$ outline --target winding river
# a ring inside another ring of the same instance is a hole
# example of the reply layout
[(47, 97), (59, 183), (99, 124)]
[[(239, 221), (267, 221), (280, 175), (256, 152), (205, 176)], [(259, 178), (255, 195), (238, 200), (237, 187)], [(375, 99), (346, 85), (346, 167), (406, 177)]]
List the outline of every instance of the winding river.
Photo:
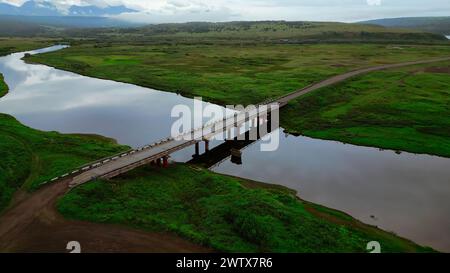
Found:
[[(281, 129), (272, 133), (280, 135), (280, 148), (273, 152), (260, 152), (260, 145), (251, 145), (243, 150), (243, 165), (235, 165), (228, 159), (212, 168), (215, 172), (239, 176), (260, 181), (279, 184), (295, 189), (303, 199), (344, 211), (368, 224), (375, 225), (421, 244), (431, 246), (439, 250), (450, 252), (450, 159), (433, 156), (410, 154), (344, 144), (339, 142), (320, 140), (284, 134)], [(67, 133), (80, 133), (99, 134), (117, 139), (121, 143), (136, 147), (145, 145), (170, 135), (170, 129), (174, 120), (171, 116), (172, 107), (179, 104), (193, 106), (193, 100), (174, 94), (117, 82), (86, 77), (42, 65), (25, 64), (21, 59), (25, 53), (17, 53), (0, 58), (0, 70), (10, 88), (10, 92), (0, 100), (0, 112), (12, 115), (24, 124), (37, 129)], [(188, 161), (194, 152), (192, 147), (173, 155), (173, 160)], [(29, 52), (34, 54), (63, 49), (61, 45)]]

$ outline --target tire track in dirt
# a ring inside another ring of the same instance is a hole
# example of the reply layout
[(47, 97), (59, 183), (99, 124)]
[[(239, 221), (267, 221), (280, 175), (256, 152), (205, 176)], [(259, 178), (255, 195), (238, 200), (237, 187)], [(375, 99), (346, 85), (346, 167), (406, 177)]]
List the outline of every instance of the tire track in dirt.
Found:
[(161, 253), (184, 252), (212, 252), (211, 249), (197, 245), (172, 234), (141, 231), (115, 225), (100, 224), (77, 221), (66, 220), (55, 210), (56, 201), (67, 192), (70, 179), (46, 186), (31, 195), (26, 199), (20, 201), (4, 213), (0, 219), (0, 252), (68, 252), (65, 247), (69, 241), (79, 241), (83, 252), (152, 252)]

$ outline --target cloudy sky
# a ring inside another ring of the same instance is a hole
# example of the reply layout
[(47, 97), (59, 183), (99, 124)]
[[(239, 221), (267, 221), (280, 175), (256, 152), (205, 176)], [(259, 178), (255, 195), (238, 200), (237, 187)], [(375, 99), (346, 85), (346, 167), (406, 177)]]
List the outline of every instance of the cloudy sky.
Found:
[[(251, 20), (301, 20), (324, 21), (339, 21), (350, 22), (371, 19), (391, 17), (424, 16), (450, 16), (450, 0), (48, 0), (63, 9), (71, 4), (84, 5), (93, 4), (101, 6), (122, 4), (140, 10), (140, 14), (125, 14), (120, 16), (130, 20), (156, 23), (165, 22), (210, 21)], [(0, 2), (7, 2), (19, 5), (26, 0), (0, 0)]]

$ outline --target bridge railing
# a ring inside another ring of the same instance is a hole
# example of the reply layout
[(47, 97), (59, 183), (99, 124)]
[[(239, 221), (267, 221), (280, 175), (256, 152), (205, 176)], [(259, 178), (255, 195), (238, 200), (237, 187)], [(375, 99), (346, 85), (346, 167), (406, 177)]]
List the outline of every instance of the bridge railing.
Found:
[(153, 144), (148, 145), (135, 149), (130, 149), (130, 150), (113, 155), (91, 162), (81, 166), (71, 171), (58, 176), (44, 182), (40, 183), (41, 186), (46, 184), (70, 177), (71, 176), (77, 175), (94, 168), (101, 166), (110, 162), (142, 151), (159, 146), (175, 139), (171, 138), (165, 138), (153, 143)]

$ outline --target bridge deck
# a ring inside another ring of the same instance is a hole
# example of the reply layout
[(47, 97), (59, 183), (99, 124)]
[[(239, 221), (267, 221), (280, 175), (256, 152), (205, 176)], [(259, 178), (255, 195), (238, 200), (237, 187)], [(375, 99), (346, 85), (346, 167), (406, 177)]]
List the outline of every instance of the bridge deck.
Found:
[(153, 161), (168, 155), (176, 151), (183, 149), (188, 146), (195, 144), (196, 141), (176, 141), (174, 140), (169, 142), (161, 144), (157, 146), (139, 151), (134, 152), (128, 155), (109, 161), (98, 166), (83, 172), (80, 174), (74, 177), (70, 185), (74, 187), (92, 180), (94, 178), (110, 178), (128, 171), (142, 165), (147, 164)]

